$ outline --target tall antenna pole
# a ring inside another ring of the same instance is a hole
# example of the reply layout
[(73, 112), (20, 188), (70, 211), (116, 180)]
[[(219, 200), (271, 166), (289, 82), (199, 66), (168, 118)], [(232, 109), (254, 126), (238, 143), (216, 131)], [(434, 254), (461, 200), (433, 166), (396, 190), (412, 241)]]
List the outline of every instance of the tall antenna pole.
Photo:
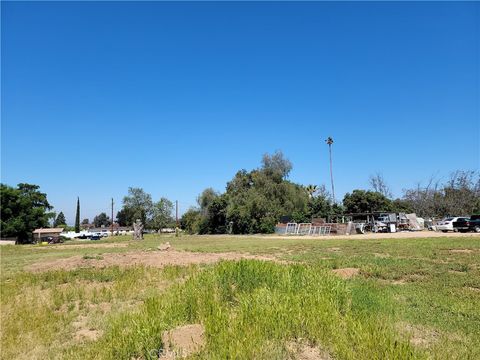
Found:
[(111, 234), (113, 237), (114, 227), (114, 220), (113, 216), (114, 210), (114, 201), (112, 197), (111, 202)]
[(330, 171), (331, 183), (332, 193), (333, 203), (335, 203), (336, 202), (334, 186), (333, 174), (332, 161), (332, 148), (331, 150), (332, 145), (334, 142), (332, 138), (330, 137), (329, 137), (325, 140), (329, 147), (329, 151), (330, 167)]

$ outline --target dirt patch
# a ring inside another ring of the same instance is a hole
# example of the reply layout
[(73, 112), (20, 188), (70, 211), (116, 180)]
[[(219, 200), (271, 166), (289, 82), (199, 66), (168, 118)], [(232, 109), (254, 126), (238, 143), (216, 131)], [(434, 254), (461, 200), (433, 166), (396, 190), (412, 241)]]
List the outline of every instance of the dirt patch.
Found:
[(104, 289), (109, 289), (113, 286), (113, 282), (100, 282), (96, 281), (80, 280), (76, 280), (76, 281), (68, 283), (64, 283), (57, 285), (57, 289), (65, 290), (71, 288), (81, 288), (89, 290), (95, 290), (100, 291)]
[(83, 316), (81, 316), (77, 319), (78, 320), (72, 323), (72, 324), (76, 330), (75, 329), (74, 339), (77, 341), (93, 341), (97, 340), (100, 336), (101, 332), (95, 329), (88, 327), (87, 322), (87, 317)]
[(305, 342), (297, 341), (291, 341), (286, 344), (286, 348), (290, 355), (289, 359), (298, 360), (331, 360), (333, 359), (330, 354), (326, 351), (316, 346), (312, 346)]
[(163, 243), (156, 248), (161, 251), (166, 251), (173, 250), (173, 249), (170, 244), (169, 242), (165, 242), (167, 243)]
[(466, 287), (468, 290), (480, 293), (480, 288), (474, 287)]
[(427, 277), (425, 275), (413, 273), (400, 278), (394, 279), (396, 280), (388, 281), (388, 282), (393, 285), (405, 285), (405, 284), (423, 280), (424, 279)]
[(199, 324), (190, 324), (188, 325), (180, 326), (172, 330), (166, 331), (162, 334), (162, 342), (164, 345), (164, 355), (159, 357), (162, 359), (171, 359), (188, 357), (189, 356), (200, 351), (205, 346), (205, 331), (203, 325)]
[(96, 310), (98, 310), (103, 313), (107, 313), (111, 311), (112, 305), (111, 303), (107, 302), (102, 302), (98, 303), (92, 303), (88, 304), (89, 309)]
[(391, 257), (391, 255), (387, 253), (374, 253), (374, 257), (379, 258), (387, 258)]
[(348, 279), (353, 277), (359, 274), (360, 270), (361, 269), (355, 268), (342, 268), (340, 269), (336, 269), (332, 270), (332, 272), (344, 279)]
[(440, 336), (439, 332), (422, 326), (405, 323), (399, 323), (398, 326), (399, 331), (410, 338), (410, 343), (415, 346), (422, 347), (428, 347), (439, 340)]
[(471, 253), (474, 251), (470, 249), (450, 249), (450, 252), (453, 253)]
[(26, 267), (26, 270), (35, 272), (61, 269), (68, 270), (84, 267), (102, 268), (110, 266), (118, 266), (123, 267), (137, 265), (153, 266), (162, 268), (168, 265), (184, 265), (210, 263), (214, 263), (223, 260), (230, 260), (251, 259), (275, 261), (279, 261), (272, 257), (259, 256), (237, 253), (198, 253), (182, 251), (170, 250), (168, 251), (142, 252), (114, 253), (104, 254), (102, 259), (86, 259), (81, 256), (75, 256), (67, 258), (35, 263)]
[(472, 232), (468, 233), (448, 233), (429, 231), (404, 231), (406, 232), (386, 233), (371, 233), (363, 234), (341, 235), (314, 236), (310, 235), (267, 235), (266, 238), (274, 238), (283, 239), (287, 238), (292, 239), (323, 239), (327, 240), (334, 239), (350, 239), (348, 240), (377, 239), (382, 240), (386, 239), (409, 238), (446, 238), (450, 237), (454, 238), (463, 237), (480, 237), (479, 233)]
[(86, 248), (120, 248), (127, 247), (132, 243), (130, 242), (103, 243), (97, 244), (93, 243), (89, 240), (84, 242), (86, 244), (66, 244), (50, 245), (38, 247), (33, 247), (33, 249), (38, 250), (49, 250), (54, 249), (63, 250), (67, 249)]
[(463, 271), (453, 270), (448, 270), (449, 273), (459, 275), (466, 275), (467, 273)]
[(337, 252), (341, 251), (341, 248), (335, 247), (330, 247), (332, 248), (327, 248), (324, 250), (331, 252)]
[(422, 280), (426, 278), (426, 276), (422, 274), (414, 274), (416, 273), (409, 275), (404, 279), (408, 282), (413, 282)]
[(89, 341), (93, 341), (97, 340), (100, 336), (100, 332), (98, 330), (86, 329), (81, 329), (77, 331), (76, 332), (74, 337), (76, 341), (81, 341), (85, 340)]

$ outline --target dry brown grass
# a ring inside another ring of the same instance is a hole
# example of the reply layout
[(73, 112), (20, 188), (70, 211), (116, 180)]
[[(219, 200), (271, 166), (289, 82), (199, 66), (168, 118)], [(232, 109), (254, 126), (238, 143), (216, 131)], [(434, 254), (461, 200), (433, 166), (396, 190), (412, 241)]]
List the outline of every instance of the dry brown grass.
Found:
[(56, 270), (72, 270), (78, 268), (102, 268), (112, 266), (117, 266), (124, 267), (138, 265), (142, 265), (162, 268), (169, 265), (180, 265), (182, 266), (194, 264), (208, 264), (217, 262), (221, 260), (232, 260), (251, 259), (275, 261), (275, 258), (271, 256), (261, 256), (236, 253), (198, 253), (182, 251), (171, 250), (167, 251), (140, 251), (124, 253), (107, 253), (98, 258), (87, 258), (80, 256), (76, 256), (48, 261), (44, 261), (32, 264), (26, 267), (25, 270), (34, 272)]

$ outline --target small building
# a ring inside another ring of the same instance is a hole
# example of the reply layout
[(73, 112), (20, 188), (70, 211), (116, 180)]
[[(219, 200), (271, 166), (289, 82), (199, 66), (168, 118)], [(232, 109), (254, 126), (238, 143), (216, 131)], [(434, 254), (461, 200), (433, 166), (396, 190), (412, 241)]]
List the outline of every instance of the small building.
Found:
[(63, 232), (64, 228), (38, 228), (40, 229), (35, 229), (33, 232), (33, 237), (34, 241), (39, 242), (45, 241), (49, 242), (53, 240), (54, 241), (58, 240), (59, 236)]

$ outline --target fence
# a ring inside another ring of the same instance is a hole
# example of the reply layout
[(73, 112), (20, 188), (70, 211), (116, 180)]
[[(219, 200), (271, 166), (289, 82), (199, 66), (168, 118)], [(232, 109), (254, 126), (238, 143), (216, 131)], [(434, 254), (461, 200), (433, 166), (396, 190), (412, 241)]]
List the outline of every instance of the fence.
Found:
[(330, 235), (331, 231), (331, 226), (327, 225), (323, 226), (315, 226), (310, 223), (287, 223), (285, 230), (285, 235), (302, 235), (321, 236)]

